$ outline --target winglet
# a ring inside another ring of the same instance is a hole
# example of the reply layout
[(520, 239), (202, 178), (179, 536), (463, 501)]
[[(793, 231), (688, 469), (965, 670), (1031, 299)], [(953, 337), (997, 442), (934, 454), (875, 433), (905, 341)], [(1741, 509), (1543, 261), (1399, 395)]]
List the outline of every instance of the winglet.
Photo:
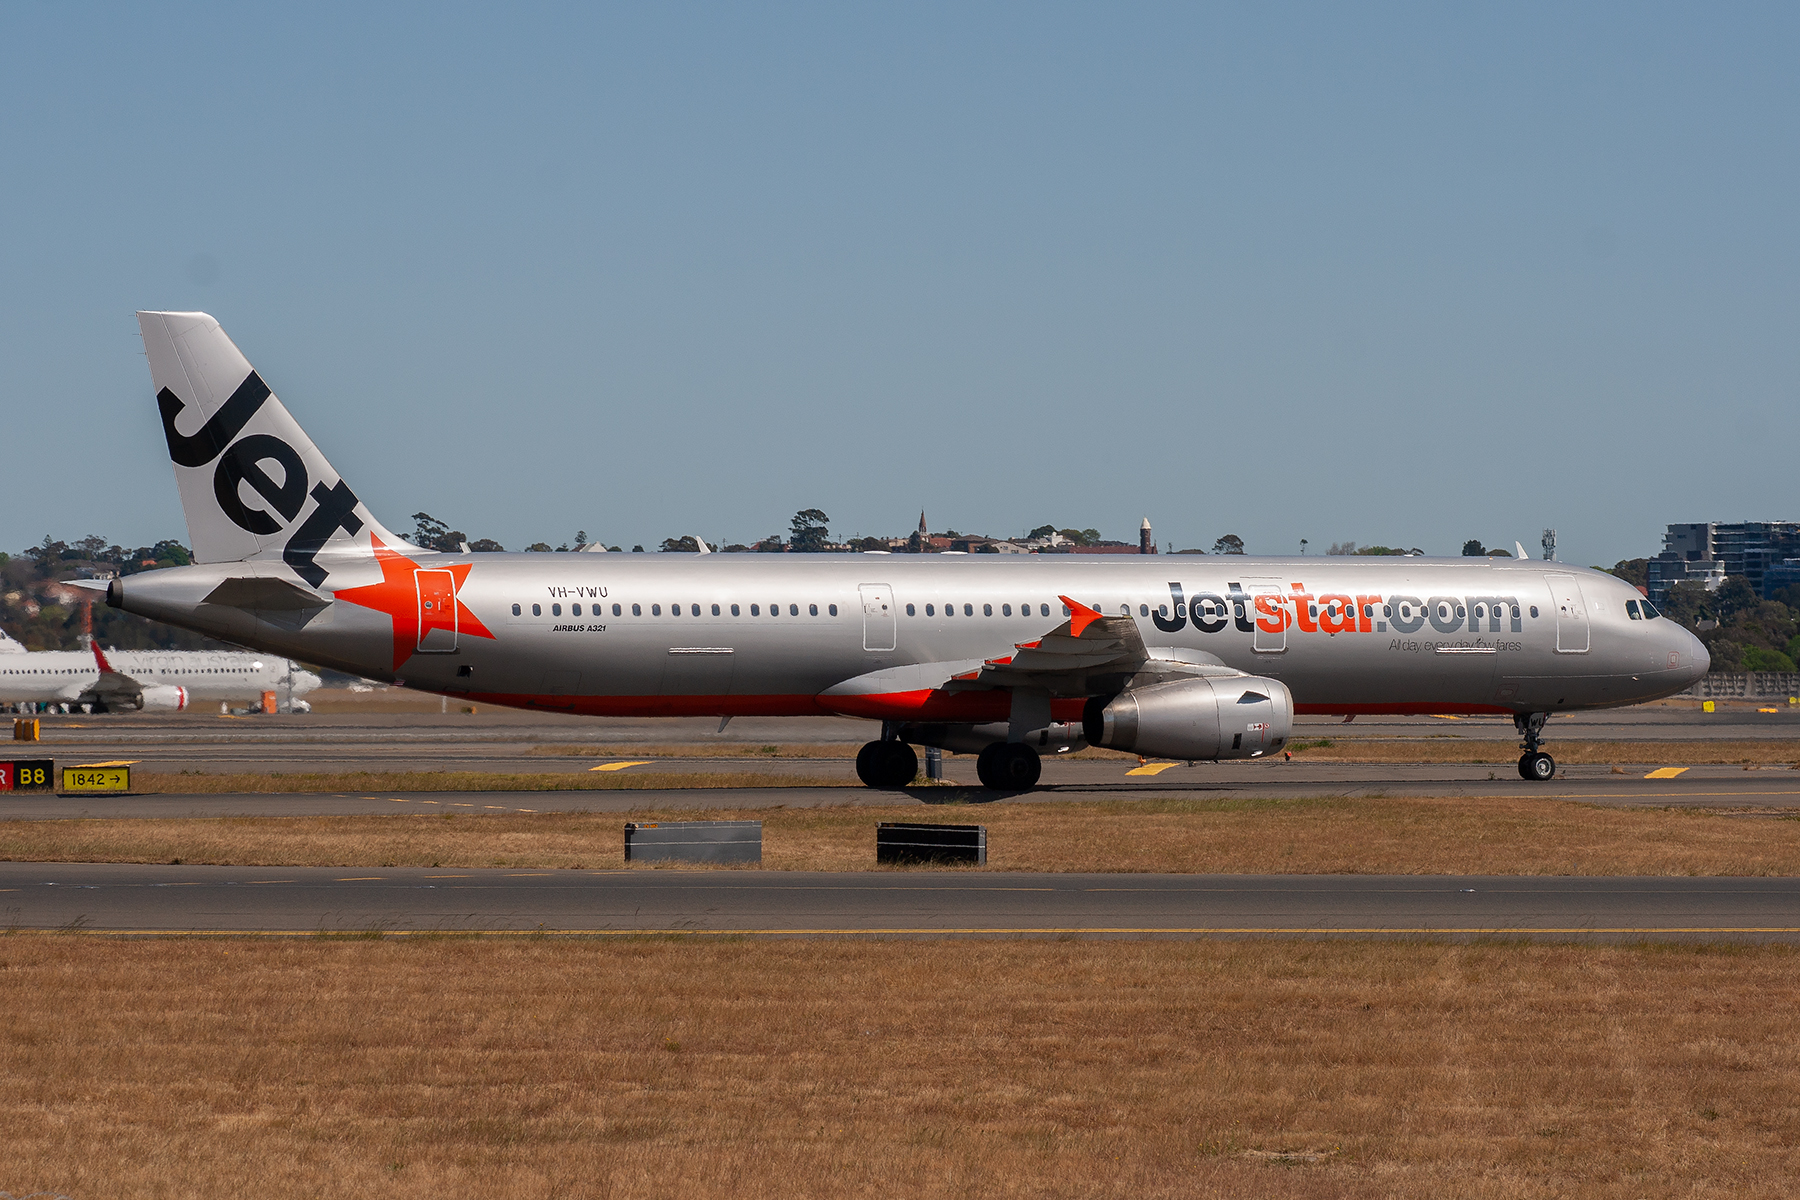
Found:
[(115, 673), (100, 647), (97, 639), (92, 639), (90, 643), (100, 671), (103, 675)]
[(1069, 609), (1072, 615), (1070, 621), (1072, 637), (1080, 638), (1086, 627), (1095, 621), (1102, 619), (1102, 614), (1065, 596), (1059, 596), (1059, 600)]

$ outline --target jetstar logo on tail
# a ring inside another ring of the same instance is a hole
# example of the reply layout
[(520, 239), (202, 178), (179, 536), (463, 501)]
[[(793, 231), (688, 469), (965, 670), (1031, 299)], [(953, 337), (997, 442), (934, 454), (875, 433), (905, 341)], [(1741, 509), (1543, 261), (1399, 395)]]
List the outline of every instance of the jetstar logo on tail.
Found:
[[(422, 571), (413, 561), (387, 548), (373, 533), (370, 543), (383, 576), (379, 583), (335, 590), (335, 598), (390, 615), (393, 620), (395, 670), (419, 649), (423, 636), (435, 628), (493, 640), (494, 636), (462, 602), (459, 594), (473, 564), (464, 563)], [(449, 603), (454, 605), (453, 614), (436, 606), (444, 604), (440, 589), (425, 587), (417, 576), (422, 573), (434, 576), (450, 575), (452, 579)]]

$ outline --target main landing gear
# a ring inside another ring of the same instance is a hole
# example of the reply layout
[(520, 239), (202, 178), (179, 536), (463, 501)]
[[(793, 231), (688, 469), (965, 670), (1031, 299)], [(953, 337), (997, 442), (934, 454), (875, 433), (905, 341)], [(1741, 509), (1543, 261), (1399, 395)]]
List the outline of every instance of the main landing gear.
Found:
[(896, 740), (883, 740), (866, 743), (857, 754), (856, 773), (866, 786), (881, 789), (899, 789), (911, 784), (919, 772), (917, 755), (907, 743)]
[(976, 767), (979, 780), (984, 786), (997, 791), (1028, 791), (1036, 785), (1041, 773), (1041, 763), (1038, 753), (1033, 747), (1020, 743), (997, 742), (988, 745), (978, 755)]
[(1525, 751), (1519, 760), (1518, 768), (1521, 778), (1529, 781), (1546, 782), (1555, 777), (1556, 765), (1551, 755), (1540, 751), (1541, 735), (1549, 713), (1517, 713), (1514, 718), (1515, 725), (1522, 738), (1521, 749)]

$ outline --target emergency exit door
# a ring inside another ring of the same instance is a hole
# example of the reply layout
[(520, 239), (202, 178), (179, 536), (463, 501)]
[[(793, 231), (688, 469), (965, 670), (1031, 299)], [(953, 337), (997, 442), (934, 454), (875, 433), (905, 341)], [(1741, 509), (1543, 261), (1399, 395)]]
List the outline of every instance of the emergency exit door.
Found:
[(865, 651), (893, 651), (897, 642), (897, 622), (891, 586), (884, 584), (865, 584), (859, 586), (864, 622), (864, 636), (863, 643)]
[(457, 612), (454, 575), (448, 570), (422, 570), (415, 571), (418, 599), (418, 628), (417, 651), (425, 653), (448, 653), (457, 650)]

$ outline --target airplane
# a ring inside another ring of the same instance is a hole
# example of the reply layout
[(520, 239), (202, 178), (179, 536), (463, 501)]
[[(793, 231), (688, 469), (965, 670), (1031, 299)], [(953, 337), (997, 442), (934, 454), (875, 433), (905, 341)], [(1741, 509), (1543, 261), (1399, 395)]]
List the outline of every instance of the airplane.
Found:
[(97, 642), (90, 642), (90, 650), (32, 652), (0, 630), (0, 704), (88, 705), (90, 711), (183, 711), (196, 702), (252, 698), (272, 689), (298, 697), (321, 685), (320, 677), (283, 659), (238, 652), (178, 651), (103, 651)]
[(329, 463), (214, 318), (204, 313), (141, 312), (138, 317), (196, 563), (92, 583), (114, 607), (232, 642), (420, 690), (524, 709), (607, 716), (835, 716), (881, 720), (883, 734), (858, 752), (857, 774), (870, 787), (899, 788), (916, 778), (918, 745), (977, 753), (977, 774), (988, 788), (1022, 792), (1038, 782), (1042, 756), (1093, 745), (1160, 757), (1209, 761), (1268, 757), (1289, 741), (1295, 714), (1495, 714), (1511, 716), (1521, 737), (1520, 777), (1548, 781), (1556, 772), (1542, 735), (1551, 713), (1633, 704), (1679, 693), (1708, 671), (1706, 648), (1624, 582), (1599, 571), (1521, 559), (1008, 556), (852, 554), (464, 554), (421, 549), (390, 532)]

